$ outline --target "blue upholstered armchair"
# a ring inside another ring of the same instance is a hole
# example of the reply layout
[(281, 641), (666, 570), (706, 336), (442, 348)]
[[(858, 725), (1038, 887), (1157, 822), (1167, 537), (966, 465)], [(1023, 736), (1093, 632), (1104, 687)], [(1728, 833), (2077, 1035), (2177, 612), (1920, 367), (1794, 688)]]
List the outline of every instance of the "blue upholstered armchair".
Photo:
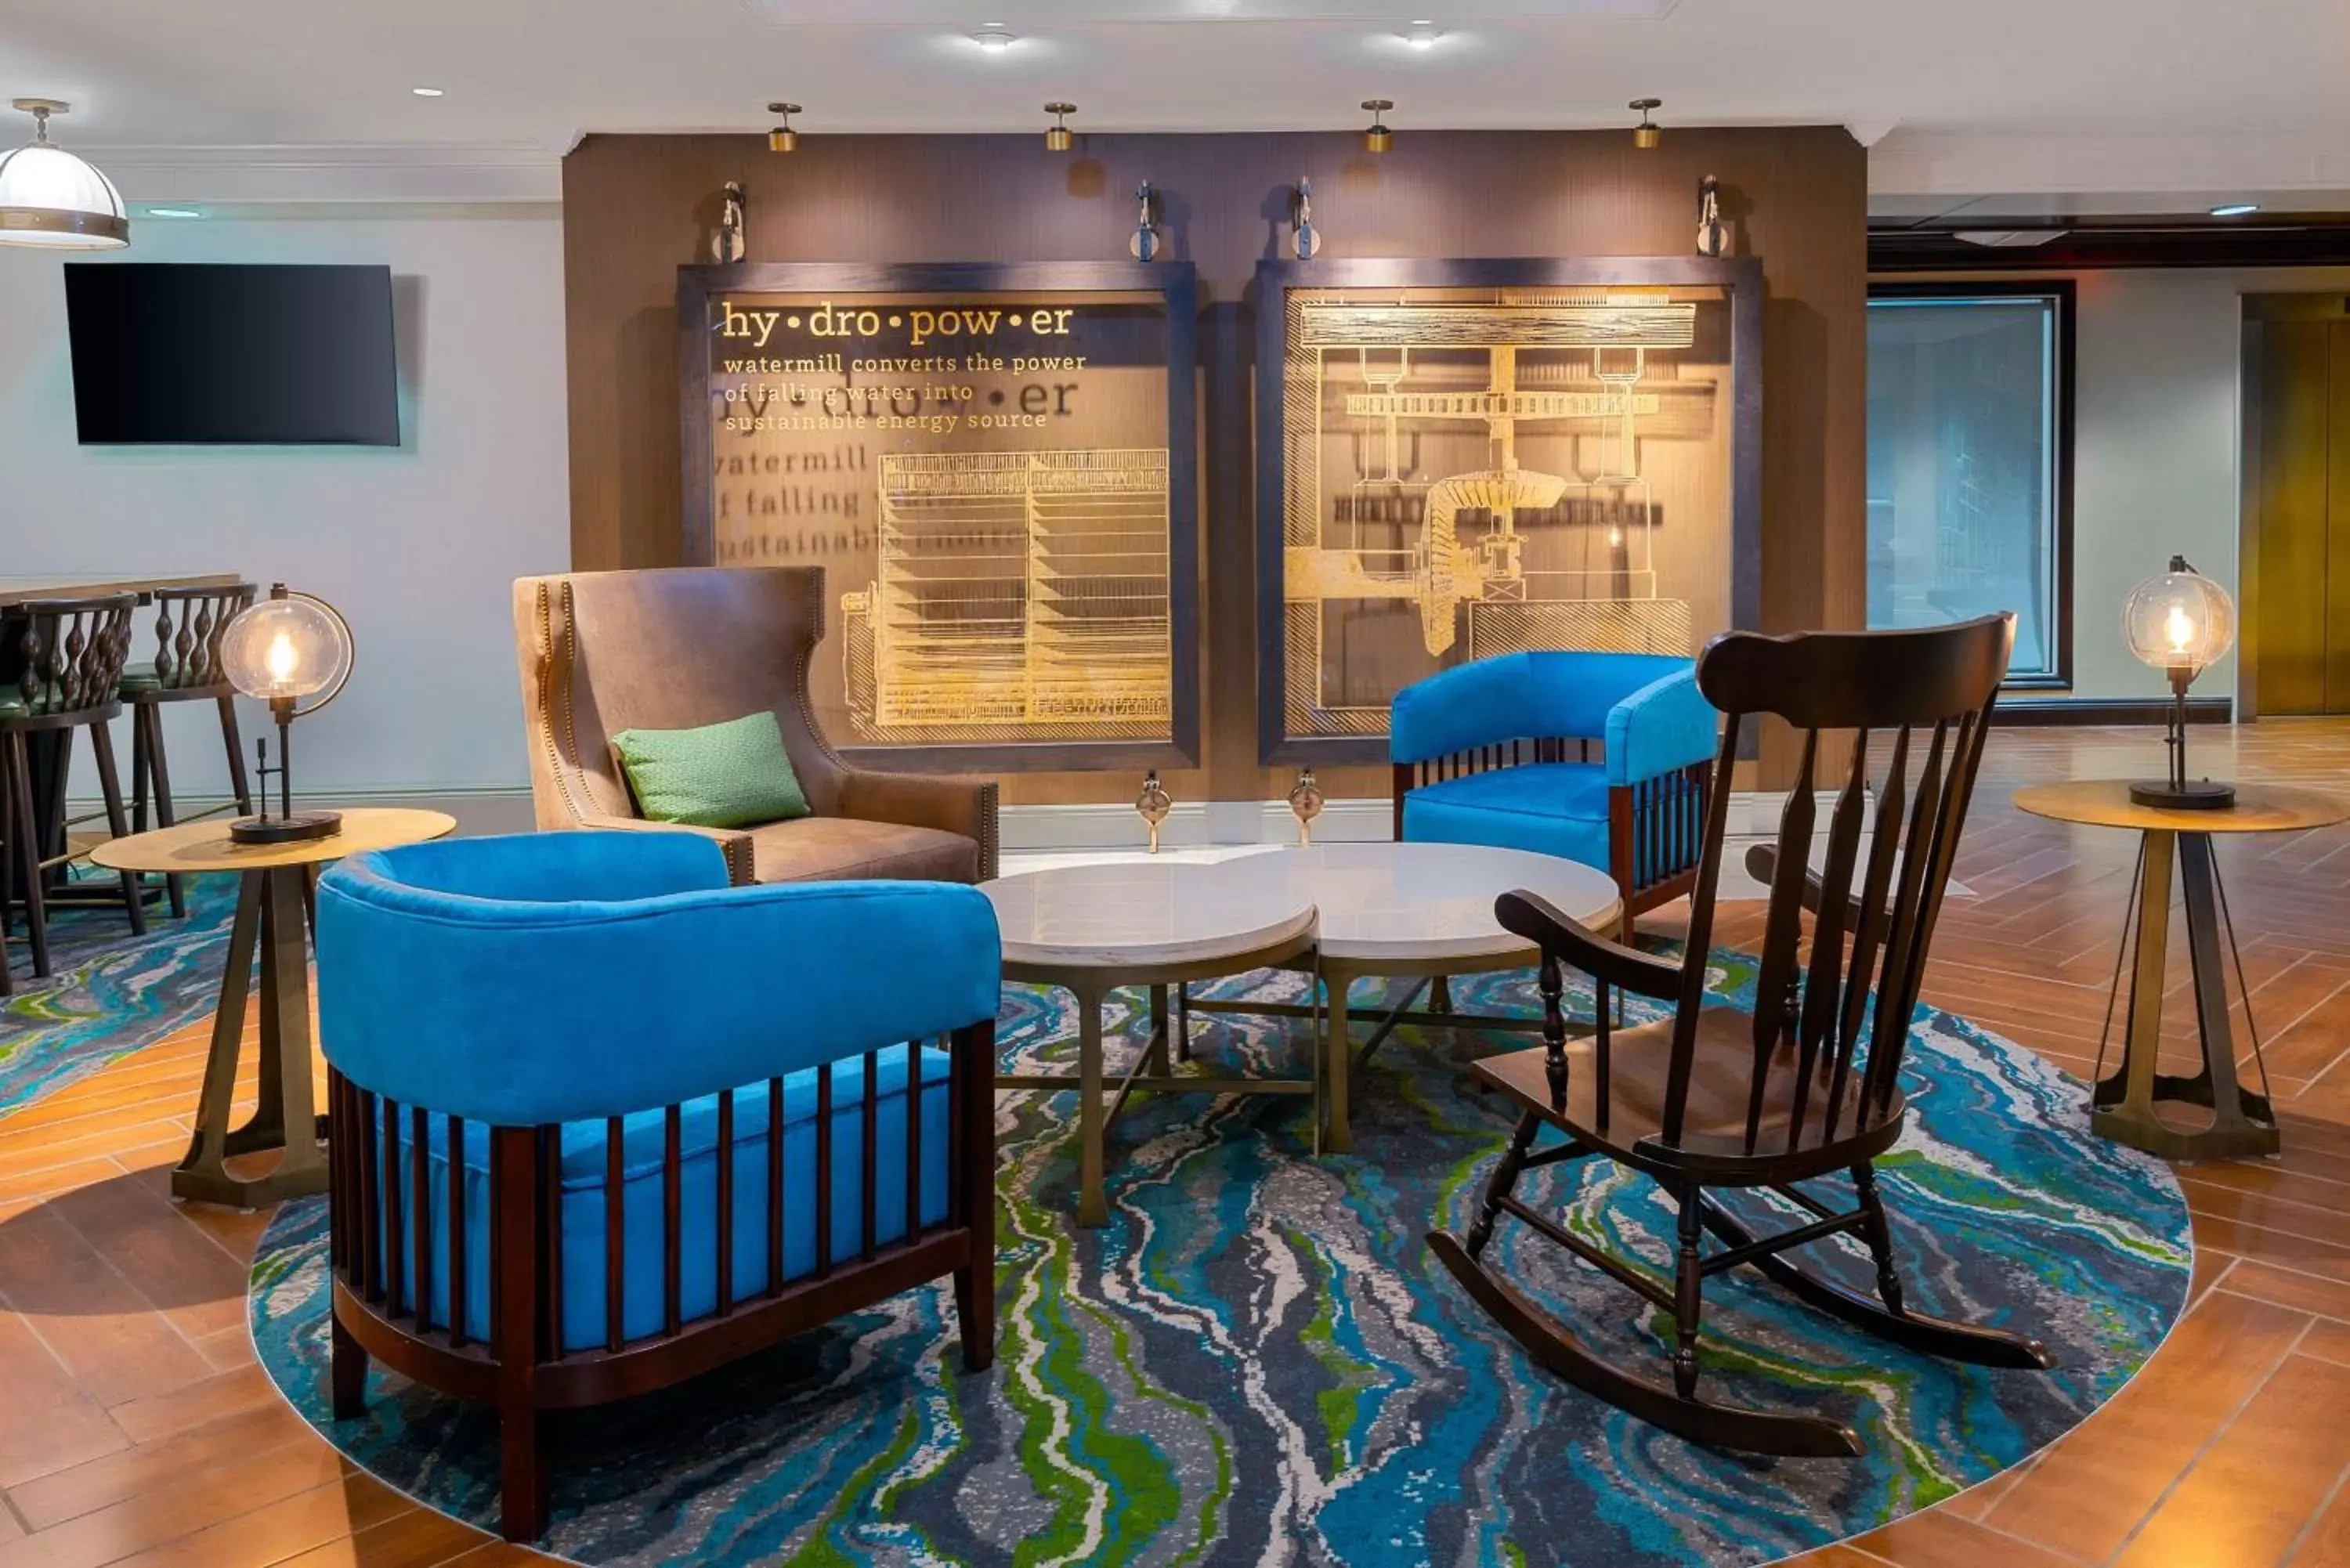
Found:
[(502, 1418), (504, 1529), (517, 1541), (543, 1532), (547, 1498), (538, 1439), (540, 1412), (633, 1396), (696, 1376), (805, 1328), (951, 1273), (966, 1366), (985, 1368), (993, 1353), (993, 1023), (998, 1005), (1000, 940), (990, 904), (974, 888), (918, 881), (806, 883), (733, 889), (720, 848), (691, 836), (585, 832), (442, 842), (352, 857), (319, 882), (317, 921), (320, 1036), (330, 1068), (334, 1404), (338, 1417), (360, 1412), (369, 1357), (447, 1393), (494, 1404)]
[(1474, 660), (1403, 689), (1393, 700), (1389, 727), (1397, 839), (1519, 848), (1561, 857), (1607, 871), (1618, 885), (1627, 919), (1687, 892), (1699, 857), (1705, 794), (1718, 732), (1718, 714), (1698, 691), (1692, 659), (1659, 655), (1532, 650)]

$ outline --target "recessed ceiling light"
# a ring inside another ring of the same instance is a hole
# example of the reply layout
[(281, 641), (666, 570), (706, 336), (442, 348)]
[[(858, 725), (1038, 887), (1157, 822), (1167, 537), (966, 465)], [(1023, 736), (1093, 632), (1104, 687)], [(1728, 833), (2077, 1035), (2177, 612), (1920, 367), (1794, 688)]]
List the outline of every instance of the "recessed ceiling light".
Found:
[(411, 90), (413, 96), (428, 99), (436, 99), (445, 96), (445, 89), (437, 87), (424, 86), (414, 86)]
[(2210, 215), (2220, 218), (2241, 216), (2255, 213), (2260, 210), (2256, 202), (2233, 202), (2216, 205), (2210, 209)]
[(1432, 49), (1442, 36), (1431, 20), (1416, 19), (1409, 24), (1410, 29), (1404, 39), (1412, 49), (1423, 51)]
[(197, 210), (174, 207), (150, 207), (144, 210), (147, 214), (153, 217), (170, 219), (200, 219), (203, 214)]
[(971, 36), (983, 50), (991, 54), (1001, 54), (1009, 49), (1018, 39), (1001, 21), (983, 24), (982, 28)]

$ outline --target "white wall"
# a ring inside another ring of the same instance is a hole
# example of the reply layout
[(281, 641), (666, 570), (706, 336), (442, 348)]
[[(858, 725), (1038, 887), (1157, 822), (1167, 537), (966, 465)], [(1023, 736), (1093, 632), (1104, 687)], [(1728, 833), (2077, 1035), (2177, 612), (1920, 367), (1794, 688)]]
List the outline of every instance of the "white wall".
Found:
[[(59, 257), (0, 246), (0, 578), (130, 576), (225, 571), (317, 593), (340, 607), (355, 628), (359, 660), (344, 697), (295, 731), (297, 789), (309, 794), (526, 788), (528, 780), (508, 598), (515, 576), (566, 568), (569, 556), (561, 223), (551, 208), (493, 209), (499, 215), (185, 221), (138, 218), (125, 260), (386, 263), (395, 279), (403, 443), (400, 448), (104, 448), (77, 444)], [(208, 704), (166, 708), (175, 794), (224, 794), (223, 748)], [(142, 611), (134, 657), (144, 658), (153, 618)], [(95, 793), (85, 767), (77, 766), (76, 795)], [(264, 714), (247, 705), (247, 749)], [(128, 768), (128, 723), (118, 725), (118, 747)]]
[[(2087, 698), (2167, 696), (2167, 678), (2133, 659), (2121, 640), (2121, 607), (2131, 588), (2178, 553), (2234, 593), (2238, 587), (2240, 286), (2224, 270), (2107, 271), (2078, 275), (2076, 332), (2074, 648), (2074, 696)], [(2226, 696), (2234, 689), (2233, 656), (2199, 680), (2197, 696)]]
[[(2088, 272), (2077, 275), (2075, 479), (2074, 696), (2085, 698), (2166, 696), (2164, 677), (2130, 658), (2120, 639), (2120, 607), (2132, 587), (2178, 552), (2236, 594), (2241, 583), (2241, 297), (2248, 293), (2339, 292), (2350, 286), (2350, 269), (2280, 268)], [(2233, 657), (2198, 680), (2198, 697), (2230, 697), (2236, 686)]]

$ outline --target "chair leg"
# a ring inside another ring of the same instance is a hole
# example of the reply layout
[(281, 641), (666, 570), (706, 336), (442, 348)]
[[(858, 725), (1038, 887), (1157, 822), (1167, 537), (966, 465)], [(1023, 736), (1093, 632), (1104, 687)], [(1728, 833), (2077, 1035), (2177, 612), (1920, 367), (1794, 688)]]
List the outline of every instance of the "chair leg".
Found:
[[(140, 704), (140, 713), (148, 724), (148, 757), (159, 827), (176, 826), (176, 809), (172, 792), (159, 704)], [(167, 874), (166, 882), (170, 908), (174, 918), (184, 918), (187, 913), (183, 877)]]
[(333, 1417), (339, 1421), (362, 1417), (366, 1408), (365, 1388), (370, 1363), (367, 1351), (349, 1334), (338, 1315), (331, 1318), (330, 1369)]
[[(99, 722), (89, 725), (94, 758), (97, 765), (109, 830), (116, 837), (128, 836), (130, 826), (124, 807), (109, 725)], [(130, 929), (134, 935), (145, 935), (146, 926), (140, 873), (125, 871), (120, 877)]]
[(1679, 1194), (1674, 1308), (1676, 1342), (1671, 1356), (1676, 1394), (1683, 1399), (1693, 1399), (1700, 1372), (1697, 1350), (1702, 1311), (1702, 1272), (1699, 1248), (1701, 1236), (1702, 1187), (1691, 1186)]
[(14, 922), (16, 856), (20, 841), (14, 817), (13, 766), (10, 760), (11, 749), (0, 739), (0, 997), (13, 994), (13, 978), (6, 952), (8, 935)]
[(1471, 1259), (1481, 1259), (1490, 1241), (1504, 1200), (1511, 1196), (1539, 1129), (1541, 1119), (1530, 1112), (1523, 1114), (1507, 1149), (1488, 1179), (1478, 1214), (1464, 1241), (1464, 1250)]
[(135, 833), (145, 833), (149, 825), (149, 721), (155, 704), (133, 701), (130, 706), (132, 722), (132, 752), (130, 774), (131, 797), (131, 818)]
[(542, 1450), (543, 1414), (529, 1406), (518, 1409), (508, 1404), (501, 1408), (501, 1532), (508, 1542), (533, 1542), (545, 1533), (548, 1506), (548, 1477)]
[(1887, 1310), (1897, 1317), (1904, 1314), (1902, 1289), (1894, 1262), (1889, 1228), (1874, 1175), (1873, 1163), (1864, 1160), (1853, 1168), (1852, 1176), (1865, 1218), (1862, 1234), (1875, 1264), (1879, 1298)]
[[(993, 1283), (991, 1259), (975, 1258), (954, 1273), (954, 1288), (962, 1356), (966, 1370), (976, 1373), (987, 1371), (993, 1364), (995, 1344)], [(993, 1200), (987, 1196), (982, 1196), (981, 1201)]]
[(218, 701), (219, 714), (226, 752), (231, 786), (241, 814), (250, 815), (254, 810), (241, 735), (234, 699), (223, 696)]
[(46, 918), (46, 900), (40, 860), (43, 839), (33, 806), (30, 751), (25, 732), (12, 730), (6, 737), (15, 831), (11, 835), (15, 846), (11, 860), (19, 877), (35, 976), (47, 979), (51, 971)]

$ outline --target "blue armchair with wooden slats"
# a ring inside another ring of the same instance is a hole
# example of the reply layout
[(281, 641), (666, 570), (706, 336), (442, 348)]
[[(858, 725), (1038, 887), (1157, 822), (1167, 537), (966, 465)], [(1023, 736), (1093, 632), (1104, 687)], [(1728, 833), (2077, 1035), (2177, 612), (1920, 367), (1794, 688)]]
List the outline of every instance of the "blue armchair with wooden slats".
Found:
[(1478, 659), (1441, 672), (1396, 693), (1389, 720), (1397, 839), (1513, 847), (1573, 859), (1607, 872), (1618, 885), (1626, 919), (1687, 893), (1694, 875), (1720, 716), (1697, 690), (1693, 659), (1661, 655), (1533, 650)]
[(538, 1438), (542, 1412), (632, 1397), (694, 1376), (832, 1318), (951, 1273), (966, 1366), (985, 1368), (993, 1355), (993, 1027), (999, 994), (1000, 941), (991, 905), (974, 888), (941, 883), (863, 881), (733, 888), (718, 846), (689, 836), (577, 832), (436, 843), (351, 857), (320, 880), (316, 910), (321, 1043), (330, 1068), (334, 1410), (339, 1418), (360, 1413), (370, 1357), (432, 1388), (495, 1405), (502, 1421), (504, 1532), (523, 1541), (543, 1532), (548, 1497)]

